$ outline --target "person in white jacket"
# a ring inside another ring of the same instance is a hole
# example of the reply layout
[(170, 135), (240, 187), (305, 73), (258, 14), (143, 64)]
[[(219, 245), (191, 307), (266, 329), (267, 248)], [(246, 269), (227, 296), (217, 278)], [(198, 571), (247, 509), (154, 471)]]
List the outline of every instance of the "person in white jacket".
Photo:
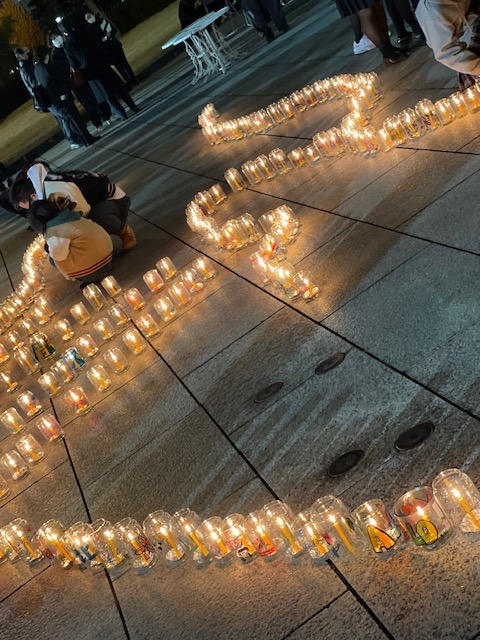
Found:
[(480, 57), (473, 51), (468, 48), (472, 31), (471, 25), (475, 22), (474, 9), (478, 12), (475, 1), (467, 0), (420, 0), (416, 10), (416, 17), (426, 37), (428, 46), (432, 49), (436, 60), (446, 66), (461, 74), (466, 74), (472, 76), (480, 76)]

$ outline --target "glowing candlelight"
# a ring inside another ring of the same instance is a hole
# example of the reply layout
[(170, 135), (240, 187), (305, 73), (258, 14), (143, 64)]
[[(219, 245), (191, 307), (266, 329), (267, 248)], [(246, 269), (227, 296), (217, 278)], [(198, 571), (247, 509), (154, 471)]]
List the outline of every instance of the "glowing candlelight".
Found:
[(14, 358), (24, 371), (25, 373), (30, 374), (35, 373), (39, 367), (39, 363), (34, 357), (30, 350), (25, 348), (20, 347), (14, 355)]
[(4, 454), (4, 456), (0, 459), (4, 467), (10, 474), (12, 479), (16, 480), (21, 478), (28, 474), (28, 468), (20, 455), (17, 451), (12, 450)]
[(141, 293), (135, 288), (130, 288), (124, 293), (124, 297), (127, 303), (128, 303), (132, 310), (137, 311), (141, 310), (145, 307), (147, 303)]
[(113, 276), (109, 276), (101, 280), (101, 284), (107, 293), (111, 298), (114, 298), (122, 293), (122, 288), (115, 278)]
[(171, 321), (176, 314), (176, 307), (175, 305), (169, 296), (165, 295), (166, 296), (161, 297), (158, 301), (154, 303), (154, 309), (162, 319), (165, 322)]
[(60, 425), (56, 419), (51, 413), (47, 413), (40, 417), (36, 425), (39, 430), (43, 436), (48, 442), (52, 443), (64, 438), (64, 433)]
[(161, 527), (160, 529), (161, 535), (165, 538), (179, 560), (180, 559), (182, 558), (184, 554), (182, 551), (177, 545), (172, 535), (167, 529), (166, 527)]
[(294, 553), (299, 553), (303, 549), (294, 538), (290, 529), (289, 525), (285, 523), (283, 519), (279, 517), (277, 517), (276, 521), (279, 527), (283, 534), (290, 544)]
[(209, 193), (212, 197), (216, 205), (219, 205), (226, 201), (227, 197), (221, 185), (217, 184), (213, 186), (208, 190)]
[(41, 404), (35, 396), (31, 391), (26, 391), (19, 395), (17, 399), (17, 403), (19, 406), (25, 413), (29, 418), (41, 412), (43, 408)]
[(19, 439), (16, 444), (16, 448), (28, 464), (34, 464), (41, 461), (45, 457), (45, 453), (36, 439), (31, 435), (26, 435)]
[(145, 338), (150, 339), (156, 336), (160, 332), (160, 328), (153, 318), (150, 314), (145, 314), (136, 319), (136, 324), (139, 330), (141, 331)]
[(138, 355), (143, 352), (147, 345), (142, 339), (141, 335), (136, 330), (131, 330), (126, 332), (122, 337), (123, 342), (127, 347), (134, 355)]
[(191, 298), (190, 294), (182, 282), (171, 285), (168, 291), (169, 296), (176, 305), (185, 306), (191, 302)]
[(453, 495), (457, 498), (460, 504), (465, 511), (470, 517), (473, 523), (476, 527), (480, 529), (480, 520), (476, 517), (463, 496), (461, 496), (460, 492), (456, 488), (452, 490)]
[(187, 534), (200, 552), (204, 557), (208, 556), (209, 554), (208, 550), (205, 545), (201, 542), (189, 525), (188, 524), (184, 526), (187, 533)]
[(115, 374), (119, 375), (123, 373), (128, 369), (129, 365), (127, 361), (125, 356), (121, 350), (117, 348), (113, 348), (105, 353), (104, 357), (104, 361), (113, 368)]
[(79, 303), (70, 308), (70, 312), (73, 317), (79, 324), (83, 325), (87, 323), (91, 318), (90, 314), (83, 303)]
[(225, 172), (224, 176), (231, 189), (234, 193), (239, 192), (246, 188), (246, 184), (244, 179), (237, 169), (231, 168)]
[(52, 371), (47, 372), (39, 377), (38, 381), (43, 390), (48, 393), (49, 397), (54, 397), (61, 392), (61, 385), (55, 375)]
[(115, 322), (117, 326), (121, 326), (126, 324), (131, 320), (121, 304), (116, 304), (109, 309), (107, 313)]
[(349, 551), (352, 552), (353, 548), (348, 537), (343, 530), (341, 523), (336, 521), (336, 519), (332, 514), (329, 518), (333, 526), (344, 544)]
[(172, 279), (176, 275), (178, 270), (172, 261), (169, 257), (165, 257), (156, 262), (156, 267), (159, 272), (163, 278), (163, 279), (167, 281)]
[(75, 334), (69, 321), (65, 319), (62, 319), (55, 323), (54, 328), (61, 333), (61, 337), (62, 341), (67, 341), (71, 339)]
[(93, 326), (95, 330), (102, 340), (107, 341), (111, 339), (115, 336), (115, 331), (110, 321), (106, 318), (102, 318), (94, 322)]
[(86, 395), (81, 387), (71, 389), (64, 394), (64, 398), (67, 406), (75, 411), (77, 415), (81, 415), (85, 414), (91, 410), (92, 408)]
[(95, 357), (98, 354), (99, 350), (97, 345), (90, 334), (86, 334), (79, 338), (76, 343), (79, 350), (82, 355), (84, 354), (86, 357), (91, 358)]
[(160, 275), (157, 269), (151, 269), (143, 275), (143, 279), (145, 283), (146, 283), (148, 287), (153, 293), (157, 293), (163, 289), (165, 285), (165, 283), (163, 279)]
[(82, 292), (84, 296), (91, 306), (94, 311), (100, 310), (106, 305), (107, 301), (105, 297), (100, 289), (96, 284), (90, 284), (84, 287)]
[(89, 371), (87, 371), (87, 376), (92, 385), (97, 391), (102, 392), (106, 390), (111, 386), (111, 382), (106, 371), (102, 365), (98, 365), (94, 367), (91, 367)]

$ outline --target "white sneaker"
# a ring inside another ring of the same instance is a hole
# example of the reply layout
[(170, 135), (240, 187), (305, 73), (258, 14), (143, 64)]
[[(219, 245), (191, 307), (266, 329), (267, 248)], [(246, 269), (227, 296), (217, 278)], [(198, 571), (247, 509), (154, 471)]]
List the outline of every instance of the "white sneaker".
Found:
[(354, 41), (353, 46), (353, 53), (356, 55), (364, 53), (375, 48), (376, 45), (364, 34), (361, 39), (358, 43)]
[(74, 150), (81, 148), (81, 145), (80, 144), (72, 143), (71, 145), (70, 143), (70, 147), (73, 151)]

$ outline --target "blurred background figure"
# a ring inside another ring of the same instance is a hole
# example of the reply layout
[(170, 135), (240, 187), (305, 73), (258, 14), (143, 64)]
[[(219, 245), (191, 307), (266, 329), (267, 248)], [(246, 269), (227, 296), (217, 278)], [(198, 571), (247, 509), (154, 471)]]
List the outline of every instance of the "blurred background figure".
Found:
[(64, 44), (65, 53), (73, 71), (80, 71), (84, 73), (98, 103), (107, 102), (113, 112), (122, 120), (127, 120), (127, 114), (120, 102), (121, 99), (133, 112), (137, 113), (139, 108), (130, 96), (123, 82), (110, 66), (110, 62), (106, 55), (106, 51), (102, 48), (101, 44), (87, 29), (87, 24), (83, 16), (79, 19), (68, 22), (63, 21), (67, 34)]
[(355, 15), (358, 17), (362, 34), (366, 36), (379, 50), (383, 57), (385, 64), (394, 64), (404, 60), (408, 57), (408, 52), (392, 45), (389, 38), (387, 20), (382, 0), (334, 0), (341, 17), (348, 17)]
[(106, 102), (98, 103), (89, 85), (85, 73), (73, 73), (63, 47), (64, 39), (60, 34), (51, 34), (50, 38), (52, 43), (51, 56), (52, 62), (65, 83), (69, 84), (75, 96), (85, 109), (89, 119), (97, 130), (96, 133), (105, 124), (110, 124), (111, 110)]
[[(388, 13), (392, 21), (397, 34), (397, 44), (401, 47), (407, 47), (411, 48), (417, 46), (426, 45), (426, 40), (422, 30), (416, 18), (409, 0), (385, 0), (385, 5)], [(412, 30), (410, 31), (406, 28), (406, 24)]]
[(201, 0), (180, 0), (179, 5), (179, 19), (182, 29), (184, 29), (191, 24), (206, 14), (206, 10), (204, 5)]
[(36, 48), (34, 56), (34, 71), (36, 83), (43, 89), (44, 94), (43, 98), (44, 102), (43, 106), (56, 118), (72, 149), (91, 145), (100, 139), (91, 135), (83, 122), (73, 101), (70, 91), (70, 85), (65, 80), (54, 65), (50, 57), (50, 50), (45, 46), (41, 45)]
[(115, 27), (105, 19), (90, 13), (85, 13), (85, 19), (89, 29), (93, 36), (99, 40), (106, 52), (111, 64), (115, 67), (127, 85), (127, 90), (130, 90), (134, 85), (138, 84), (134, 72), (127, 59), (121, 42), (115, 37), (116, 31)]
[(33, 99), (34, 107), (35, 109), (40, 110), (35, 94), (34, 89), (38, 84), (35, 78), (33, 58), (32, 54), (28, 48), (17, 47), (14, 52), (17, 60), (20, 76), (28, 92)]
[(272, 20), (281, 34), (286, 33), (290, 28), (287, 23), (285, 15), (281, 6), (279, 0), (241, 0), (241, 6), (245, 14), (247, 19), (252, 25), (262, 36), (265, 40), (268, 43), (274, 40), (275, 36), (269, 24)]

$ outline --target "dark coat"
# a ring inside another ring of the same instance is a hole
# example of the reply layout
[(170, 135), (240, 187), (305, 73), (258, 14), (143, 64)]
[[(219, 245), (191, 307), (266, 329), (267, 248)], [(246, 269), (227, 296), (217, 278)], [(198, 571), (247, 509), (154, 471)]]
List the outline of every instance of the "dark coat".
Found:
[(34, 67), (35, 71), (35, 77), (39, 85), (44, 88), (52, 105), (57, 105), (62, 103), (61, 95), (70, 95), (70, 89), (68, 81), (60, 71), (55, 66), (51, 60), (47, 63), (40, 61), (35, 63)]

